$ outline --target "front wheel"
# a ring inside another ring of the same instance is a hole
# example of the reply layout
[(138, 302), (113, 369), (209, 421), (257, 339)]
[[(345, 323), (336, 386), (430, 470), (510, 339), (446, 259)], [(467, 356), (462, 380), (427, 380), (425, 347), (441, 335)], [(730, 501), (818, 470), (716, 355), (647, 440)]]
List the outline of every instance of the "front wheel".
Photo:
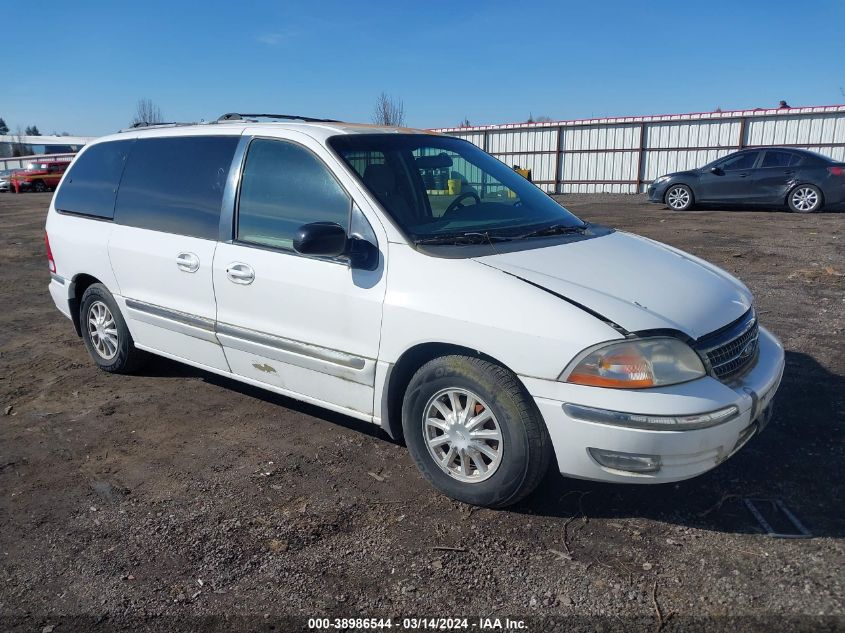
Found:
[(788, 197), (788, 204), (790, 211), (797, 213), (812, 213), (820, 210), (823, 203), (823, 197), (820, 189), (813, 185), (799, 185), (791, 191)]
[(437, 358), (422, 366), (412, 378), (406, 391), (402, 411), (404, 433), (409, 450), (420, 471), (433, 486), (451, 498), (478, 506), (502, 507), (514, 504), (532, 492), (546, 473), (552, 453), (551, 442), (544, 423), (534, 403), (514, 374), (499, 365), (473, 357), (455, 355)]
[(671, 185), (665, 195), (665, 203), (672, 209), (676, 211), (685, 211), (690, 209), (694, 203), (694, 197), (691, 189), (685, 185)]
[(38, 180), (34, 183), (33, 188), (35, 192), (42, 193), (47, 191), (47, 187), (43, 181)]

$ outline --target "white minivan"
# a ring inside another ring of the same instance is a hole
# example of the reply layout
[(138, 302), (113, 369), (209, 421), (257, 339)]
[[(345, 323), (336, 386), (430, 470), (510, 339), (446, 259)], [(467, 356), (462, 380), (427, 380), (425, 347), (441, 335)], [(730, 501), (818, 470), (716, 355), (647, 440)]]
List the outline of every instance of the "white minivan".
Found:
[(566, 476), (623, 483), (675, 482), (708, 471), (735, 453), (767, 423), (784, 367), (784, 348), (758, 323), (749, 289), (732, 276), (705, 261), (649, 239), (580, 220), (523, 177), (467, 141), (428, 132), (284, 116), (226, 115), (213, 123), (140, 127), (93, 141), (73, 160), (52, 201), (46, 225), (52, 296), (59, 310), (71, 319), (96, 364), (110, 373), (137, 370), (149, 352), (380, 425), (392, 438), (403, 438), (423, 475), (444, 494), (472, 504), (499, 507), (517, 502), (535, 488), (552, 462)]

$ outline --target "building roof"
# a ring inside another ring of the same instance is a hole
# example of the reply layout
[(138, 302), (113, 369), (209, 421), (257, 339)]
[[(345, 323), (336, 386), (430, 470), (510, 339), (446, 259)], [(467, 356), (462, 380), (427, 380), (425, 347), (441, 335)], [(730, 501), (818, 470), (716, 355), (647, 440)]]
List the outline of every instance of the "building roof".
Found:
[(480, 125), (476, 126), (435, 128), (432, 130), (443, 133), (517, 129), (533, 129), (567, 127), (573, 126), (685, 121), (692, 121), (712, 119), (731, 119), (766, 116), (786, 116), (806, 114), (833, 113), (845, 112), (845, 104), (840, 105), (809, 106), (780, 108), (760, 108), (740, 110), (667, 114), (592, 118), (529, 123), (525, 122)]

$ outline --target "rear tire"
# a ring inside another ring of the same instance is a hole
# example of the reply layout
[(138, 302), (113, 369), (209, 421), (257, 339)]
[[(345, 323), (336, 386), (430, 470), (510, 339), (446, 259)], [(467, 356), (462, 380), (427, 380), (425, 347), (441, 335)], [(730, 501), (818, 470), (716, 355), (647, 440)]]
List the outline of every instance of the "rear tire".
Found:
[(792, 189), (787, 198), (787, 204), (790, 210), (795, 213), (811, 213), (820, 211), (823, 206), (823, 196), (821, 191), (817, 186), (806, 184), (801, 184)]
[(402, 411), (403, 430), (410, 453), (425, 478), (437, 489), (452, 498), (469, 504), (496, 508), (515, 504), (533, 491), (547, 472), (552, 454), (551, 440), (536, 405), (513, 373), (499, 365), (473, 357), (454, 355), (437, 358), (427, 363), (414, 374), (405, 393)]
[(692, 190), (687, 185), (671, 185), (667, 190), (664, 197), (664, 202), (669, 208), (675, 211), (685, 211), (691, 209), (694, 204), (694, 196)]
[(80, 324), (84, 343), (90, 355), (99, 368), (110, 373), (130, 373), (140, 368), (148, 357), (145, 353), (135, 348), (132, 337), (113, 297), (104, 285), (96, 283), (88, 287), (83, 295), (80, 307)]

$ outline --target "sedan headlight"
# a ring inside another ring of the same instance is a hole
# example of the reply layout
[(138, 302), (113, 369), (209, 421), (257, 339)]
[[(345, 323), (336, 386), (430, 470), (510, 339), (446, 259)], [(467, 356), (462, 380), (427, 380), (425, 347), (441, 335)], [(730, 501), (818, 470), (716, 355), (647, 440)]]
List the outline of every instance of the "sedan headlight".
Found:
[(670, 385), (689, 381), (704, 376), (706, 372), (701, 359), (688, 345), (678, 339), (661, 337), (608, 343), (589, 348), (577, 356), (561, 374), (559, 380), (576, 384), (609, 388), (636, 389)]
[(666, 181), (670, 179), (670, 175), (662, 175), (655, 179), (653, 184), (659, 184)]

